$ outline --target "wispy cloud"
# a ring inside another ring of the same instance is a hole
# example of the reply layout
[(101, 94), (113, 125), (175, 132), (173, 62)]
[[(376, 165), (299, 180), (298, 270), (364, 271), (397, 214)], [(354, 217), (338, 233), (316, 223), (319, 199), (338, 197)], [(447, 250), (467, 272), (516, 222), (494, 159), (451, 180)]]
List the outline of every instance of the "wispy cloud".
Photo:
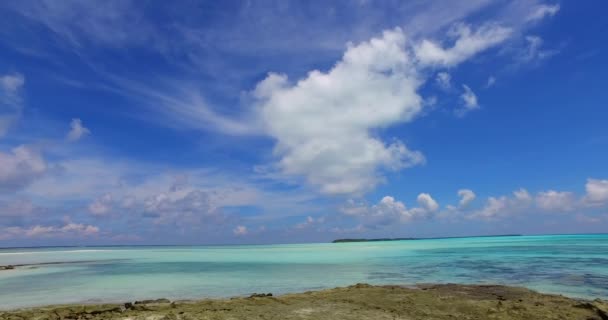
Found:
[(45, 174), (49, 167), (39, 152), (34, 148), (22, 145), (13, 149), (7, 153), (0, 152), (0, 192), (7, 192), (12, 193), (25, 187), (33, 182)]
[(424, 40), (416, 47), (415, 51), (417, 57), (423, 64), (450, 67), (457, 65), (470, 58), (478, 53), (494, 46), (504, 41), (510, 36), (512, 32), (511, 28), (493, 24), (486, 24), (474, 30), (469, 25), (463, 24), (457, 24), (449, 31), (449, 36), (455, 39), (452, 46), (445, 48), (440, 44), (431, 40)]
[(449, 90), (451, 87), (451, 76), (449, 73), (445, 72), (439, 72), (437, 75), (435, 80), (437, 84), (441, 89), (445, 90)]
[(544, 42), (541, 37), (537, 36), (530, 35), (525, 37), (526, 44), (525, 48), (520, 51), (516, 58), (519, 63), (537, 63), (543, 60), (551, 57), (559, 53), (559, 50), (555, 49), (546, 49), (542, 47)]
[(558, 4), (551, 5), (545, 4), (540, 4), (533, 7), (530, 13), (525, 20), (530, 21), (536, 21), (541, 20), (546, 17), (551, 17), (555, 15), (560, 9), (560, 5)]
[(89, 134), (90, 134), (90, 130), (88, 128), (84, 127), (81, 120), (77, 118), (71, 120), (70, 127), (70, 131), (68, 132), (66, 137), (68, 141), (76, 141)]
[(10, 127), (20, 118), (23, 107), (21, 92), (25, 82), (25, 77), (19, 73), (13, 73), (11, 74), (0, 75), (0, 139), (4, 136)]
[(495, 85), (497, 80), (496, 79), (494, 76), (489, 76), (487, 80), (485, 85), (484, 88), (486, 88), (486, 89), (494, 86)]
[(462, 117), (469, 112), (480, 108), (477, 96), (468, 85), (463, 85), (463, 91), (460, 97), (462, 104), (462, 106), (455, 111), (457, 116)]
[(88, 45), (99, 45), (115, 47), (123, 47), (135, 45), (150, 44), (155, 38), (155, 28), (148, 20), (144, 19), (142, 11), (137, 9), (132, 1), (128, 0), (122, 1), (112, 0), (94, 4), (89, 2), (70, 0), (62, 1), (36, 0), (35, 1), (7, 3), (6, 8), (34, 23), (45, 27), (70, 46), (77, 50)]
[(189, 81), (170, 81), (155, 85), (145, 82), (106, 74), (109, 81), (107, 89), (124, 96), (131, 100), (139, 103), (140, 111), (131, 115), (141, 119), (153, 122), (161, 126), (170, 127), (178, 130), (187, 129), (201, 130), (231, 135), (251, 135), (260, 134), (261, 130), (259, 123), (253, 112), (240, 109), (237, 105), (231, 114), (223, 114), (209, 104), (203, 96), (198, 85)]

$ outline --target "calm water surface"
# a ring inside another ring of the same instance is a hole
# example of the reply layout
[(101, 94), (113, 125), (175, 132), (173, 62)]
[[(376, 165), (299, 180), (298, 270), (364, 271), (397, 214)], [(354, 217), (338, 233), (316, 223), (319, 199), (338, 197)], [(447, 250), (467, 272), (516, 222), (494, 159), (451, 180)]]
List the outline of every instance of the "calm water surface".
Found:
[(584, 298), (608, 298), (608, 235), (562, 235), (554, 236), (491, 237), (360, 243), (240, 246), (64, 248), (24, 249), (0, 249), (0, 265), (69, 262), (62, 264), (48, 264), (0, 272), (0, 309), (66, 303), (120, 302), (138, 299), (167, 297), (173, 299), (238, 296), (258, 292), (271, 292), (277, 294), (343, 286), (361, 282), (376, 284), (452, 283), (496, 283), (523, 286), (545, 292)]

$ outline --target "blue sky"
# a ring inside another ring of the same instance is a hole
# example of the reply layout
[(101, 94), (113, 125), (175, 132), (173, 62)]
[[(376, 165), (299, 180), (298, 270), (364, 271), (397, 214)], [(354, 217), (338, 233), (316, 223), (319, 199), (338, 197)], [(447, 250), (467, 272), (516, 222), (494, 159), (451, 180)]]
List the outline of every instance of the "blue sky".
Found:
[(157, 1), (25, 1), (0, 3), (0, 246), (52, 245), (254, 243), (321, 241), (347, 237), (423, 237), (521, 233), (525, 234), (603, 232), (608, 231), (608, 92), (605, 85), (608, 24), (600, 15), (608, 6), (601, 1), (472, 1), (189, 1), (176, 4)]

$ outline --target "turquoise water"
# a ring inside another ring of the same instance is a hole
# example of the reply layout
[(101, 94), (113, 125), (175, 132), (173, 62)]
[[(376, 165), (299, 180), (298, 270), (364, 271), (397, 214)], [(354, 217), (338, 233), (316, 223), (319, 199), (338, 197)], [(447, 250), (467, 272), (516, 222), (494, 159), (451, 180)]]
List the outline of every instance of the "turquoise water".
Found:
[(358, 243), (239, 246), (63, 248), (25, 249), (0, 249), (0, 265), (69, 262), (64, 264), (50, 264), (5, 271), (0, 271), (0, 309), (67, 303), (121, 302), (139, 299), (167, 297), (173, 299), (238, 296), (258, 292), (270, 292), (277, 294), (343, 286), (361, 282), (377, 284), (456, 283), (496, 283), (523, 286), (545, 292), (584, 298), (608, 298), (608, 235), (564, 235), (554, 236), (490, 237)]

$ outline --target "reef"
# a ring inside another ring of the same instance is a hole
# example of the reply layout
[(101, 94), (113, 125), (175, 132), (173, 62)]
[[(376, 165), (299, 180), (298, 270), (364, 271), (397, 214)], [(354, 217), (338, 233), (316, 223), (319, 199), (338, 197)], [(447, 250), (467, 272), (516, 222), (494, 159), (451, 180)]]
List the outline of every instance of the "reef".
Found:
[(608, 320), (608, 302), (598, 299), (593, 301), (574, 299), (558, 295), (543, 294), (523, 288), (492, 285), (460, 285), (452, 284), (430, 285), (420, 285), (412, 287), (394, 286), (375, 286), (364, 284), (358, 284), (352, 286), (325, 290), (275, 296), (269, 293), (258, 293), (245, 297), (239, 297), (228, 299), (211, 299), (195, 301), (172, 301), (165, 299), (137, 301), (120, 304), (51, 306), (0, 312), (0, 320), (61, 320), (76, 319), (98, 320), (105, 319), (140, 320), (249, 319), (353, 319), (372, 319), (376, 320), (391, 319), (477, 319), (481, 320), (494, 319), (527, 319)]

